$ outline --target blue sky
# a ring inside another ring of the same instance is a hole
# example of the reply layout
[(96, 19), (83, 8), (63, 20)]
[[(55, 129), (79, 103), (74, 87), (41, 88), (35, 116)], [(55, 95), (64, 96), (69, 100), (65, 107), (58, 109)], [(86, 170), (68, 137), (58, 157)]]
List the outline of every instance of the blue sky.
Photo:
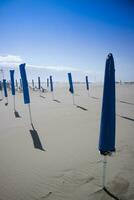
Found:
[(81, 0), (0, 0), (0, 66), (6, 67), (15, 66), (22, 62), (26, 62), (29, 68), (33, 65), (32, 71), (29, 75), (30, 79), (33, 76), (40, 75), (45, 77), (45, 74), (49, 75), (49, 73), (53, 74), (56, 80), (64, 80), (67, 72), (71, 70), (77, 80), (83, 80), (85, 75), (88, 74), (92, 82), (95, 78), (99, 81), (103, 79), (104, 70), (106, 57), (109, 52), (112, 52), (115, 60), (116, 75), (116, 79), (125, 81), (134, 80), (134, 4), (132, 0)]

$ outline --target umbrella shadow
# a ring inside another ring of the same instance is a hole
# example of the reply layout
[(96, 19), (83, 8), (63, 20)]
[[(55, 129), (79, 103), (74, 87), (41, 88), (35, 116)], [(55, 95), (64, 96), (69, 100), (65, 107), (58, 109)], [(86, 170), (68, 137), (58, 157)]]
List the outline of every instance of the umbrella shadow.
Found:
[(125, 104), (134, 105), (134, 103), (132, 103), (125, 101), (120, 101), (120, 102)]
[(41, 98), (47, 98), (44, 96), (40, 95)]
[(100, 98), (92, 96), (90, 97), (97, 100)]
[(21, 118), (21, 117), (18, 112), (18, 110), (17, 112), (15, 109), (14, 114), (16, 118)]
[(62, 102), (56, 99), (52, 100), (58, 103), (60, 103)]
[(134, 118), (132, 118), (124, 116), (118, 115), (120, 117), (124, 119), (129, 120), (134, 122)]
[(42, 145), (38, 134), (33, 125), (32, 123), (32, 129), (30, 130), (30, 134), (31, 134), (34, 146), (34, 148), (44, 151), (45, 151), (45, 150)]
[(86, 108), (75, 104), (77, 108), (82, 109), (80, 110), (88, 111), (88, 109)]
[(97, 193), (99, 195), (101, 193), (105, 193), (113, 199), (118, 200), (120, 200), (120, 198), (119, 198), (112, 193), (105, 187), (101, 189), (100, 189), (89, 195), (90, 196), (95, 196)]

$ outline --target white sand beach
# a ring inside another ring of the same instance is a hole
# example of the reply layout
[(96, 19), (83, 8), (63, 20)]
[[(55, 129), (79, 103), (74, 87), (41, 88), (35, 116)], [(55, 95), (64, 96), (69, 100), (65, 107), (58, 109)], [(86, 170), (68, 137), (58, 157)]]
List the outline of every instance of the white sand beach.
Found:
[[(68, 85), (58, 84), (54, 89), (54, 94), (56, 101), (52, 101), (52, 96), (50, 92), (40, 94), (46, 98), (40, 97), (39, 91), (30, 90), (32, 118), (34, 127), (42, 145), (42, 149), (34, 148), (33, 139), (30, 130), (32, 130), (29, 119), (28, 108), (23, 102), (23, 94), (19, 92), (16, 93), (16, 108), (21, 118), (16, 118), (13, 111), (13, 101), (10, 90), (8, 92), (9, 96), (8, 98), (9, 102), (8, 106), (4, 106), (5, 100), (0, 101), (0, 200), (41, 200), (45, 199), (50, 200), (108, 200), (113, 199), (103, 191), (96, 192), (101, 189), (102, 179), (102, 162), (103, 156), (101, 156), (98, 150), (98, 144), (102, 96), (103, 89), (102, 86), (90, 84), (90, 96), (89, 98), (84, 85), (80, 84), (75, 85), (75, 104), (88, 110), (81, 109), (72, 104), (72, 97), (68, 90)], [(107, 188), (114, 194), (122, 200), (134, 200), (134, 85), (125, 85), (116, 85), (116, 153), (108, 157), (107, 178)]]

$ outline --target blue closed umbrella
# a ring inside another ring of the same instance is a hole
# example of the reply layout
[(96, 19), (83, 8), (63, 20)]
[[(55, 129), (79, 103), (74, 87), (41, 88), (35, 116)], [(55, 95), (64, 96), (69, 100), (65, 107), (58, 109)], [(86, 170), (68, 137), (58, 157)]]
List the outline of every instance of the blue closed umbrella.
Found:
[(23, 90), (24, 103), (27, 104), (28, 104), (29, 112), (30, 122), (33, 127), (33, 125), (32, 118), (30, 105), (30, 101), (29, 90), (27, 78), (25, 67), (25, 63), (23, 64), (22, 64), (19, 66), (21, 77), (22, 82)]
[(41, 87), (40, 76), (39, 78), (38, 76), (38, 88), (40, 91)]
[(2, 82), (0, 80), (0, 87), (1, 95), (2, 99), (1, 100), (3, 99), (2, 86)]
[(99, 146), (99, 150), (102, 155), (104, 155), (104, 159), (103, 178), (103, 188), (105, 188), (105, 184), (106, 168), (106, 162), (107, 164), (106, 157), (107, 155), (111, 155), (112, 152), (115, 152), (115, 73), (114, 60), (112, 54), (110, 53), (107, 58), (106, 60), (105, 71), (104, 81), (103, 98), (102, 105), (101, 120), (100, 129)]
[(88, 76), (85, 77), (86, 81), (86, 88), (88, 92), (88, 98), (89, 96), (89, 85)]
[(25, 64), (21, 64), (19, 67), (20, 69), (20, 73), (22, 82), (23, 92), (24, 102), (25, 104), (29, 104), (30, 102), (30, 100), (29, 91), (27, 78), (25, 68)]
[(69, 91), (73, 94), (74, 93), (74, 89), (73, 84), (72, 77), (71, 73), (68, 73), (69, 84), (70, 88), (69, 86)]
[(14, 77), (14, 70), (10, 70), (10, 74), (11, 86), (12, 95), (15, 95), (15, 90)]
[(4, 95), (7, 101), (5, 104), (7, 107), (8, 103), (8, 97), (7, 88), (7, 84), (6, 79), (3, 79), (3, 83)]
[(6, 79), (3, 79), (3, 83), (4, 95), (6, 97), (8, 97), (7, 88), (7, 86)]
[(14, 70), (10, 70), (10, 74), (11, 86), (11, 90), (13, 97), (14, 111), (14, 113), (16, 109), (15, 108), (15, 89), (14, 76)]
[(52, 93), (53, 91), (53, 83), (52, 76), (50, 76), (50, 87)]
[(86, 78), (86, 89), (89, 90), (89, 85), (88, 76), (84, 77)]
[(99, 146), (99, 150), (101, 154), (106, 154), (110, 152), (114, 152), (115, 150), (115, 75), (114, 60), (112, 54), (109, 54), (106, 61), (105, 74), (104, 81), (103, 98), (102, 107), (101, 120), (100, 131)]
[(54, 92), (53, 85), (53, 80), (51, 75), (50, 78), (50, 89), (52, 93), (52, 100), (54, 100), (54, 93), (53, 90)]
[(71, 73), (68, 73), (69, 87), (69, 91), (71, 92), (73, 100), (73, 104), (75, 105), (74, 98), (74, 89), (73, 84), (72, 77)]

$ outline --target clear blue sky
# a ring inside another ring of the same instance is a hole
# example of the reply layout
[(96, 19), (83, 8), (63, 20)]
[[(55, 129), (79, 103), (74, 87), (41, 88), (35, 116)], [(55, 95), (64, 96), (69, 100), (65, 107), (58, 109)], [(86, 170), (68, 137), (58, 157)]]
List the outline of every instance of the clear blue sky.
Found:
[[(108, 53), (112, 52), (115, 59), (116, 75), (117, 80), (134, 80), (134, 0), (0, 0), (0, 57), (11, 55), (20, 57), (22, 61), (35, 66), (54, 66), (56, 67), (61, 66), (64, 72), (64, 67), (69, 67), (79, 69), (77, 73), (77, 79), (81, 78), (79, 75), (83, 70), (83, 77), (87, 72), (91, 77), (96, 76), (96, 79), (103, 79), (105, 60)], [(63, 73), (51, 69), (51, 73), (55, 73), (60, 80), (59, 72), (60, 76)]]

